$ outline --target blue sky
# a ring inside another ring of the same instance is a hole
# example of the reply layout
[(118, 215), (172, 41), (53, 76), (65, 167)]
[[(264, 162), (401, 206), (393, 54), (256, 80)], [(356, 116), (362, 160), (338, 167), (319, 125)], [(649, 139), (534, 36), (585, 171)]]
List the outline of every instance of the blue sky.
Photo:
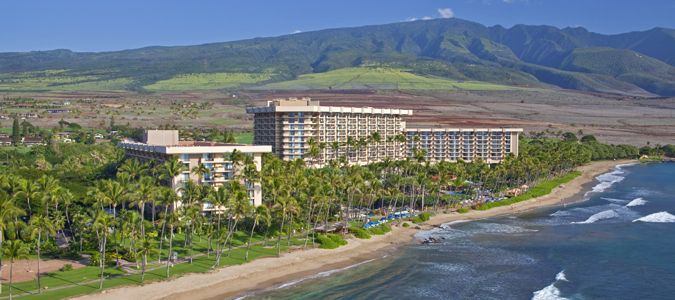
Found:
[(487, 25), (500, 24), (507, 27), (517, 24), (545, 24), (559, 27), (582, 26), (592, 31), (603, 33), (616, 33), (660, 27), (675, 28), (675, 0), (458, 0), (454, 1), (446, 0), (344, 0), (326, 1), (320, 0), (230, 1), (198, 0), (188, 1), (166, 0), (3, 0), (0, 4), (0, 52), (58, 49), (71, 49), (77, 51), (98, 51), (128, 49), (154, 45), (186, 45), (235, 40), (257, 37), (282, 35), (298, 31), (399, 22), (411, 19), (453, 17), (474, 21)]

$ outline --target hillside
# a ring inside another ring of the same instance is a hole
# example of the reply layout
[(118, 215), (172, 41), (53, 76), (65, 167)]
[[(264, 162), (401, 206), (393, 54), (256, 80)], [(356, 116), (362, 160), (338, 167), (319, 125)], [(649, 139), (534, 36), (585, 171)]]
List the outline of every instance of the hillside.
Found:
[[(307, 89), (332, 87), (337, 84), (323, 84), (342, 73), (323, 73), (347, 68), (346, 73), (351, 73), (350, 68), (375, 67), (402, 72), (395, 76), (389, 71), (383, 79), (373, 76), (362, 77), (349, 89), (415, 89), (418, 85), (406, 83), (416, 81), (483, 82), (477, 86), (506, 85), (522, 87), (545, 87), (554, 86), (570, 89), (645, 96), (675, 96), (675, 30), (662, 28), (614, 35), (604, 35), (590, 32), (582, 28), (557, 28), (549, 26), (518, 25), (508, 29), (500, 26), (487, 27), (480, 24), (459, 19), (436, 19), (431, 20), (316, 31), (275, 37), (191, 46), (165, 47), (151, 47), (113, 52), (83, 53), (61, 50), (14, 53), (0, 53), (0, 91), (89, 90), (139, 90), (156, 91), (257, 88)], [(432, 83), (431, 88), (456, 89), (456, 85)], [(409, 79), (404, 76), (416, 76), (421, 78)]]

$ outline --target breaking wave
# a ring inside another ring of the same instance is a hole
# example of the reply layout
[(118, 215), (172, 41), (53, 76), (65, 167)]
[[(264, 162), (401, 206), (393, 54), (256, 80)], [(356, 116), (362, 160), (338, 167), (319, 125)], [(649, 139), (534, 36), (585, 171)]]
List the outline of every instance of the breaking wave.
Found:
[(616, 211), (609, 209), (611, 210), (606, 210), (595, 214), (590, 216), (587, 220), (579, 222), (572, 222), (572, 224), (590, 224), (600, 220), (614, 218), (619, 216), (619, 215)]
[(633, 222), (638, 222), (638, 221), (642, 222), (661, 223), (671, 223), (675, 222), (675, 215), (673, 215), (665, 211), (655, 213), (633, 220)]
[(621, 165), (617, 165), (613, 171), (608, 173), (602, 174), (596, 177), (596, 181), (597, 180), (601, 182), (596, 185), (588, 192), (586, 194), (597, 192), (603, 192), (610, 187), (615, 183), (622, 181), (626, 177), (621, 175), (625, 174), (625, 172), (622, 168), (626, 166), (629, 166), (633, 164), (623, 164)]
[(611, 202), (616, 203), (626, 203), (630, 201), (628, 200), (620, 199), (605, 197), (601, 197), (601, 199)]
[(646, 204), (647, 202), (647, 201), (640, 197), (634, 199), (627, 204), (626, 203), (626, 207), (640, 206)]
[(564, 300), (568, 298), (560, 296), (560, 290), (554, 285), (560, 281), (568, 281), (563, 270), (556, 275), (556, 281), (540, 290), (533, 292), (532, 300)]

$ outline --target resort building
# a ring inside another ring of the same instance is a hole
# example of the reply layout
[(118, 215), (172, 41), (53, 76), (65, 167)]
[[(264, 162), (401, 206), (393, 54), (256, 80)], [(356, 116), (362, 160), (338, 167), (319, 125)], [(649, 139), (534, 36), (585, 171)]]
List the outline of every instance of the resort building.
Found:
[[(143, 142), (124, 141), (117, 145), (125, 150), (127, 156), (136, 158), (142, 161), (155, 161), (159, 163), (174, 158), (182, 162), (185, 166), (183, 173), (175, 177), (172, 182), (173, 188), (177, 189), (190, 180), (202, 184), (220, 187), (240, 174), (242, 166), (235, 166), (230, 159), (231, 155), (235, 150), (252, 157), (258, 171), (261, 170), (263, 153), (268, 153), (272, 150), (270, 146), (259, 145), (229, 144), (194, 141), (179, 141), (178, 130), (147, 130)], [(242, 183), (246, 185), (251, 203), (256, 206), (262, 204), (262, 190), (259, 182), (247, 182), (242, 179)], [(201, 178), (191, 171), (201, 163), (210, 171)], [(213, 211), (219, 209), (209, 204), (205, 204), (203, 211)]]
[[(405, 144), (401, 135), (406, 125), (402, 117), (412, 115), (412, 110), (396, 109), (382, 109), (367, 107), (360, 108), (354, 107), (321, 106), (318, 101), (313, 101), (309, 98), (290, 98), (269, 100), (266, 106), (246, 108), (248, 113), (254, 114), (254, 145), (270, 145), (274, 153), (284, 160), (304, 159), (316, 166), (322, 165), (329, 160), (345, 156), (350, 164), (366, 164), (381, 161), (387, 157), (391, 159), (405, 159)], [(312, 142), (323, 146), (315, 157), (310, 157), (310, 146)]]
[[(518, 136), (522, 129), (508, 128), (406, 128), (405, 116), (412, 116), (413, 110), (325, 106), (308, 98), (291, 98), (268, 101), (266, 106), (247, 108), (247, 112), (254, 115), (254, 145), (270, 145), (274, 153), (284, 160), (292, 160), (301, 158), (315, 166), (322, 166), (328, 161), (345, 156), (350, 164), (367, 164), (381, 161), (385, 159), (398, 160), (415, 157), (416, 150), (423, 150), (427, 159), (432, 162), (443, 161), (472, 161), (479, 158), (489, 163), (499, 163), (509, 154), (518, 155)], [(309, 154), (311, 141), (322, 146), (316, 155)]]
[(489, 164), (499, 163), (509, 154), (518, 155), (518, 136), (524, 130), (517, 128), (405, 128), (407, 152), (408, 157), (415, 157), (417, 151), (423, 151), (427, 160), (431, 162), (446, 161), (455, 162), (459, 160), (469, 162), (479, 158)]

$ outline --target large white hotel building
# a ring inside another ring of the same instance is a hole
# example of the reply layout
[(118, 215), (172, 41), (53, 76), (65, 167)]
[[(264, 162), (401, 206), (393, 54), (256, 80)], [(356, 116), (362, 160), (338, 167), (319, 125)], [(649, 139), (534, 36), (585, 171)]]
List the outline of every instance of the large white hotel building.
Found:
[[(472, 161), (479, 158), (488, 163), (499, 163), (509, 154), (518, 155), (518, 136), (522, 129), (510, 128), (407, 128), (404, 118), (413, 114), (413, 110), (395, 109), (381, 109), (366, 107), (349, 107), (321, 106), (318, 101), (313, 101), (309, 98), (291, 98), (268, 101), (266, 106), (246, 108), (248, 113), (254, 114), (254, 145), (270, 145), (274, 153), (284, 160), (291, 160), (301, 158), (311, 161), (316, 165), (323, 165), (326, 161), (344, 156), (353, 164), (365, 164), (382, 161), (386, 158), (397, 160), (413, 157), (417, 151), (423, 151), (428, 161)], [(308, 157), (310, 139), (324, 146), (317, 157)]]

